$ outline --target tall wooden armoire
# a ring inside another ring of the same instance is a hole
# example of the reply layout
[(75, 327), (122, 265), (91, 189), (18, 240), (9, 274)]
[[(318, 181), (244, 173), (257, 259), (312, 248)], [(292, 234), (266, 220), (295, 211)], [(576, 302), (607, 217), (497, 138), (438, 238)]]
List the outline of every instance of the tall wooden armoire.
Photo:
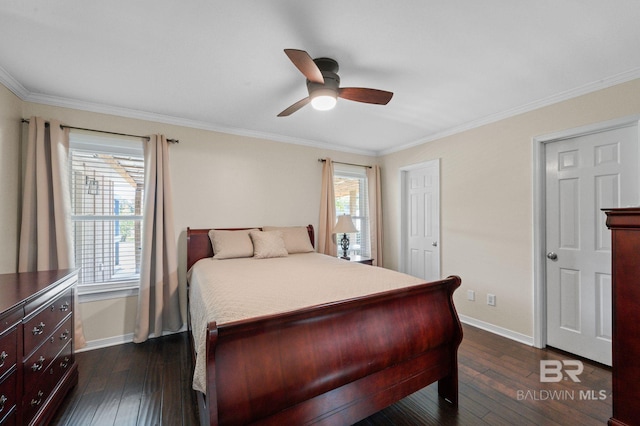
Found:
[(612, 343), (613, 361), (612, 387), (613, 391), (613, 415), (607, 424), (616, 426), (640, 424), (640, 208), (620, 208), (605, 211), (607, 215), (607, 226), (612, 230), (612, 269), (613, 337)]

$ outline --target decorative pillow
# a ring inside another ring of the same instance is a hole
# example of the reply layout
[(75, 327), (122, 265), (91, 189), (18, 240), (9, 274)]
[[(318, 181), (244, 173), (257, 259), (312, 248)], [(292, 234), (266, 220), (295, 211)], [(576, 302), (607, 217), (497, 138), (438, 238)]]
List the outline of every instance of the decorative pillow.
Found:
[(254, 249), (251, 239), (249, 236), (249, 232), (255, 230), (256, 229), (240, 230), (210, 230), (209, 235), (212, 245), (214, 254), (213, 259), (224, 259), (237, 258), (252, 257)]
[(253, 254), (255, 258), (265, 258), (286, 257), (288, 254), (284, 241), (282, 231), (251, 231), (249, 234), (253, 243)]
[(289, 254), (313, 252), (314, 248), (310, 241), (308, 232), (306, 226), (280, 227), (267, 226), (263, 227), (263, 231), (282, 231), (285, 246)]

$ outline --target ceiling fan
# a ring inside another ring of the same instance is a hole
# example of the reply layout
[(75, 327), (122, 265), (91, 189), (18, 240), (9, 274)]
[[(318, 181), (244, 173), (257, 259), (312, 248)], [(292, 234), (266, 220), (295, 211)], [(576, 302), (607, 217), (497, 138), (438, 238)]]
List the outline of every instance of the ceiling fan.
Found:
[(334, 107), (338, 97), (349, 100), (372, 104), (386, 105), (393, 96), (392, 92), (375, 89), (355, 87), (340, 88), (340, 78), (337, 74), (339, 67), (335, 60), (328, 58), (320, 58), (312, 59), (306, 51), (294, 49), (285, 49), (284, 52), (305, 77), (309, 96), (293, 104), (281, 112), (278, 117), (288, 116), (297, 111), (310, 102), (316, 110), (328, 110)]

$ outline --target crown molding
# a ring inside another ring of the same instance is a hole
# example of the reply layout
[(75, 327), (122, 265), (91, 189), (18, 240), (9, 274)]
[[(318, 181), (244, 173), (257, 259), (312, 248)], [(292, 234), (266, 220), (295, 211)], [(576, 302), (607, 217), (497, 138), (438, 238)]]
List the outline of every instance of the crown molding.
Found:
[(381, 156), (386, 155), (401, 151), (430, 142), (460, 133), (518, 115), (584, 95), (613, 86), (640, 78), (640, 68), (638, 68), (569, 90), (541, 99), (495, 114), (490, 115), (477, 120), (471, 121), (463, 124), (429, 136), (410, 143), (384, 150), (376, 151), (375, 156)]
[(144, 111), (113, 106), (42, 94), (32, 93), (23, 88), (27, 95), (20, 96), (24, 101), (85, 111), (105, 114), (184, 127), (242, 136), (311, 147), (371, 156), (376, 156), (375, 150), (361, 150), (315, 141), (244, 129), (221, 126), (206, 122), (159, 114)]
[(32, 93), (28, 90), (0, 66), (0, 82), (23, 101), (68, 108), (154, 122), (260, 139), (264, 139), (279, 142), (316, 148), (376, 157), (387, 155), (460, 133), (518, 115), (593, 92), (640, 78), (640, 68), (635, 69), (547, 97), (524, 105), (468, 122), (403, 145), (380, 151), (357, 149), (305, 139), (301, 139), (275, 134), (244, 129), (221, 126), (211, 123), (119, 107), (42, 94)]
[(22, 100), (24, 100), (30, 94), (28, 90), (21, 84), (10, 75), (4, 68), (0, 66), (0, 83), (2, 84), (13, 93)]

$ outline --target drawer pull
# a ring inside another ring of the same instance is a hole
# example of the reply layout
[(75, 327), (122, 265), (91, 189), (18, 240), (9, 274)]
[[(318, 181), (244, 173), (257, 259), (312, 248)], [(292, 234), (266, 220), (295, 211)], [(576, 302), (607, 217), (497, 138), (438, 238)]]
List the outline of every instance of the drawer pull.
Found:
[(70, 359), (68, 358), (70, 357), (65, 357), (63, 361), (60, 362), (60, 367), (64, 369), (66, 369), (69, 364)]
[(60, 340), (66, 340), (69, 336), (70, 333), (68, 329), (66, 329), (60, 336)]
[(66, 302), (60, 306), (60, 311), (65, 312), (69, 310), (69, 304), (70, 303)]
[(44, 395), (44, 394), (40, 389), (37, 394), (38, 399), (32, 399), (30, 403), (32, 407), (37, 406), (39, 406), (42, 402), (42, 398)]
[(4, 409), (5, 404), (8, 400), (8, 399), (4, 394), (0, 396), (0, 411), (1, 413)]
[(32, 331), (33, 335), (37, 335), (42, 334), (44, 329), (45, 325), (42, 321), (39, 325), (35, 326), (34, 327)]
[(0, 367), (3, 367), (5, 363), (6, 358), (9, 356), (8, 353), (3, 350), (0, 354)]
[(45, 359), (43, 356), (40, 356), (37, 362), (34, 363), (31, 367), (32, 371), (36, 372), (42, 369)]

